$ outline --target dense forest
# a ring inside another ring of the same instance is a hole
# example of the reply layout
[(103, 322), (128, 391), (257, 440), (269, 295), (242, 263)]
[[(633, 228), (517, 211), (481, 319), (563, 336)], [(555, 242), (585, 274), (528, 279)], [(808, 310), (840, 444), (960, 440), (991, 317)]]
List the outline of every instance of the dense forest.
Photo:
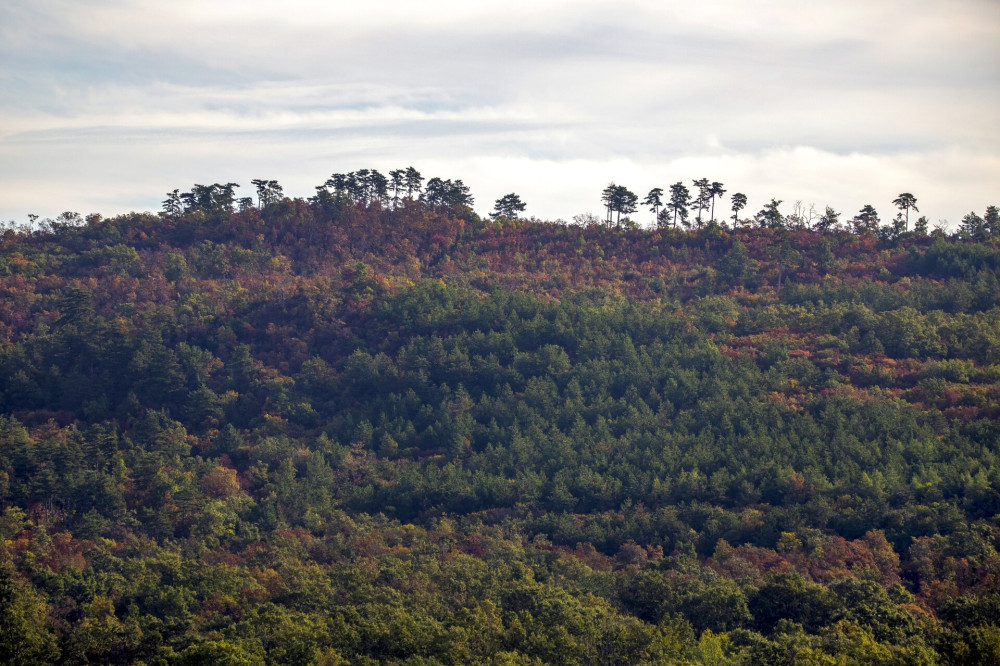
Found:
[(733, 196), (732, 224), (716, 224), (714, 182), (688, 225), (686, 192), (646, 196), (657, 228), (628, 224), (639, 198), (613, 183), (602, 195), (608, 216), (566, 225), (519, 219), (525, 202), (507, 194), (489, 219), (476, 216), (465, 184), (398, 170), (389, 179), (337, 173), (308, 200), (286, 198), (276, 181), (256, 180), (258, 199), (236, 199), (233, 183), (170, 192), (162, 213), (86, 218), (67, 213), (40, 226), (6, 229), (0, 242), (0, 663), (21, 664), (759, 664), (995, 664), (1000, 662), (1000, 232), (996, 208), (968, 216), (954, 235), (909, 222), (916, 200), (904, 199), (895, 223), (883, 224), (864, 210), (848, 224), (829, 209), (813, 221), (781, 213), (774, 199), (753, 218), (739, 220), (747, 198)]

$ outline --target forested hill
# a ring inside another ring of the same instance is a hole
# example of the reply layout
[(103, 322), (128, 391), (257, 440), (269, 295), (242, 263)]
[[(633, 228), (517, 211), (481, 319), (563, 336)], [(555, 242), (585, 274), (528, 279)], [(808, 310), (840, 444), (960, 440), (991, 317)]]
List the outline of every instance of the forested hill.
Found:
[(987, 227), (978, 235), (815, 231), (777, 222), (759, 228), (631, 229), (540, 223), (405, 200), (392, 207), (321, 196), (307, 201), (276, 197), (240, 211), (196, 207), (107, 219), (65, 215), (40, 230), (6, 230), (0, 247), (0, 664), (622, 664), (659, 663), (768, 664), (1000, 664), (1000, 246)]

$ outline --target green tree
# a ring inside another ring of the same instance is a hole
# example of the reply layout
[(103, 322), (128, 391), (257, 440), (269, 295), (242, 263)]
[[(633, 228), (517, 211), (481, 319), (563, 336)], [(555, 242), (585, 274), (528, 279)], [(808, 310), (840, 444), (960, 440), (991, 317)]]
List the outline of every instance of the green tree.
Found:
[(823, 232), (828, 232), (838, 228), (840, 213), (835, 211), (832, 207), (826, 206), (824, 214), (820, 216), (815, 225), (817, 230)]
[(325, 182), (325, 186), (333, 188), (335, 196), (339, 199), (348, 197), (348, 185), (349, 179), (347, 174), (339, 173), (335, 173)]
[(868, 233), (872, 233), (878, 229), (880, 219), (877, 212), (871, 204), (866, 204), (852, 220), (852, 224), (855, 234), (862, 235)]
[(446, 211), (452, 214), (456, 214), (471, 207), (474, 201), (469, 189), (460, 179), (454, 180), (435, 177), (428, 180), (422, 199), (432, 210)]
[(773, 199), (768, 203), (757, 213), (756, 218), (761, 228), (782, 228), (784, 223), (784, 218), (778, 209), (782, 201)]
[(496, 200), (494, 210), (492, 214), (495, 217), (504, 217), (508, 219), (514, 220), (526, 209), (526, 205), (516, 193), (510, 193)]
[(891, 600), (885, 588), (873, 581), (846, 578), (833, 583), (829, 588), (831, 592), (840, 598), (841, 614), (871, 631), (877, 640), (897, 643), (917, 633), (918, 624), (914, 616)]
[(714, 213), (714, 201), (717, 196), (720, 197), (727, 191), (723, 188), (723, 184), (719, 182), (712, 182), (709, 187), (708, 194), (710, 195), (711, 207), (711, 220), (715, 222)]
[(50, 623), (46, 606), (42, 598), (31, 588), (18, 580), (12, 564), (8, 561), (0, 564), (0, 663), (5, 664), (31, 666), (37, 664), (41, 666), (54, 663), (60, 655), (55, 638), (48, 627)]
[(917, 199), (912, 193), (901, 193), (892, 203), (905, 213), (904, 231), (908, 231), (908, 214), (911, 209), (919, 213), (919, 210), (916, 205)]
[(753, 278), (757, 272), (758, 262), (750, 258), (747, 247), (740, 240), (735, 240), (731, 248), (718, 262), (717, 269), (720, 278), (733, 285), (743, 285), (749, 280)]
[(402, 192), (406, 189), (406, 171), (403, 169), (397, 169), (389, 171), (389, 178), (392, 189), (392, 203), (394, 208), (398, 207)]
[(606, 211), (605, 220), (606, 226), (610, 227), (613, 219), (613, 214), (616, 209), (616, 199), (618, 186), (612, 181), (602, 190), (601, 199)]
[(702, 225), (702, 211), (709, 206), (709, 202), (711, 195), (711, 186), (707, 178), (703, 178), (693, 181), (694, 186), (698, 188), (698, 192), (694, 199), (694, 204), (697, 210), (696, 221), (699, 229)]
[(1000, 237), (1000, 210), (996, 205), (991, 205), (987, 207), (984, 217), (984, 221), (987, 233), (992, 237)]
[(413, 199), (415, 195), (419, 195), (422, 190), (422, 184), (424, 180), (423, 176), (414, 167), (410, 166), (405, 171), (405, 182), (407, 194), (407, 198)]
[(265, 662), (261, 656), (247, 650), (239, 644), (224, 640), (213, 640), (189, 646), (179, 654), (175, 662), (179, 666), (264, 666)]
[(626, 216), (638, 210), (638, 196), (634, 193), (621, 185), (618, 192), (618, 217), (616, 221), (619, 227), (621, 224), (621, 215), (625, 214)]
[(733, 213), (733, 228), (735, 229), (738, 224), (738, 213), (747, 206), (747, 197), (744, 193), (736, 192), (731, 197), (731, 209)]
[(670, 187), (670, 191), (671, 195), (668, 207), (673, 213), (673, 227), (676, 229), (678, 218), (684, 223), (687, 219), (689, 207), (691, 204), (691, 197), (689, 189), (679, 181)]
[(807, 631), (813, 632), (826, 625), (834, 618), (839, 605), (835, 596), (822, 586), (808, 582), (796, 571), (768, 574), (764, 583), (749, 600), (749, 609), (753, 617), (756, 628), (766, 635), (772, 632), (779, 622), (786, 620), (802, 624)]
[(958, 233), (961, 238), (972, 241), (981, 242), (987, 239), (988, 233), (985, 220), (973, 211), (964, 216), (959, 226)]
[(365, 170), (365, 176), (362, 181), (363, 193), (363, 199), (366, 205), (376, 202), (384, 206), (388, 204), (389, 200), (388, 192), (389, 186), (389, 179), (376, 169)]
[(647, 206), (654, 214), (654, 220), (659, 220), (659, 210), (663, 205), (662, 198), (663, 192), (662, 188), (655, 188), (651, 189), (642, 203)]
[(637, 210), (638, 200), (638, 196), (634, 193), (624, 186), (617, 185), (612, 181), (602, 192), (602, 201), (605, 205), (607, 214), (606, 223), (610, 228), (612, 221), (612, 217), (616, 214), (615, 222), (619, 227), (621, 223), (621, 217), (623, 213), (627, 215)]
[(283, 187), (275, 180), (254, 179), (251, 182), (255, 187), (258, 198), (258, 207), (262, 209), (281, 200), (283, 196)]
[(234, 212), (236, 198), (235, 190), (239, 185), (231, 182), (224, 184), (217, 183), (210, 185), (195, 184), (189, 192), (181, 194), (179, 198), (183, 204), (185, 211), (198, 212), (213, 215), (219, 215)]
[(184, 207), (179, 193), (179, 189), (175, 189), (167, 193), (167, 199), (162, 202), (163, 208), (163, 213), (167, 215), (174, 216), (180, 215), (183, 211)]

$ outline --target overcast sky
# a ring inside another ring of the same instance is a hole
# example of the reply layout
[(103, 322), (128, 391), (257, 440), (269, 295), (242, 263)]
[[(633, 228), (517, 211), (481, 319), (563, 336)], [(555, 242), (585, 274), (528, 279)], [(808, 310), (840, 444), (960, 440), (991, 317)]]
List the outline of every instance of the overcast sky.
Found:
[(870, 202), (889, 220), (895, 195), (911, 191), (932, 223), (1000, 203), (1000, 1), (984, 0), (607, 1), (559, 0), (448, 1), (162, 0), (4, 0), (0, 5), (0, 220), (26, 221), (28, 212), (51, 217), (65, 210), (111, 215), (132, 210), (159, 210), (166, 191), (198, 183), (237, 182), (248, 197), (252, 178), (278, 179), (289, 195), (307, 197), (334, 172), (414, 166), (426, 177), (461, 178), (470, 186), (481, 215), (503, 194), (517, 191), (528, 204), (526, 213), (553, 220), (601, 210), (600, 191), (612, 180), (644, 195), (650, 188), (705, 177), (747, 194), (752, 213), (774, 196), (789, 213), (795, 201), (833, 207), (849, 217)]

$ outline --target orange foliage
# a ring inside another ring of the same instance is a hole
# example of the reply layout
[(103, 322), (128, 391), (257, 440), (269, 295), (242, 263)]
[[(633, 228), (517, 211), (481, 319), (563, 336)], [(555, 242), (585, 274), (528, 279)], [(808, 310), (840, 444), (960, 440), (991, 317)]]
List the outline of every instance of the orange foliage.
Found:
[(206, 494), (214, 498), (221, 498), (233, 496), (241, 492), (241, 487), (238, 479), (236, 470), (227, 467), (217, 466), (208, 472), (202, 479), (202, 486)]

